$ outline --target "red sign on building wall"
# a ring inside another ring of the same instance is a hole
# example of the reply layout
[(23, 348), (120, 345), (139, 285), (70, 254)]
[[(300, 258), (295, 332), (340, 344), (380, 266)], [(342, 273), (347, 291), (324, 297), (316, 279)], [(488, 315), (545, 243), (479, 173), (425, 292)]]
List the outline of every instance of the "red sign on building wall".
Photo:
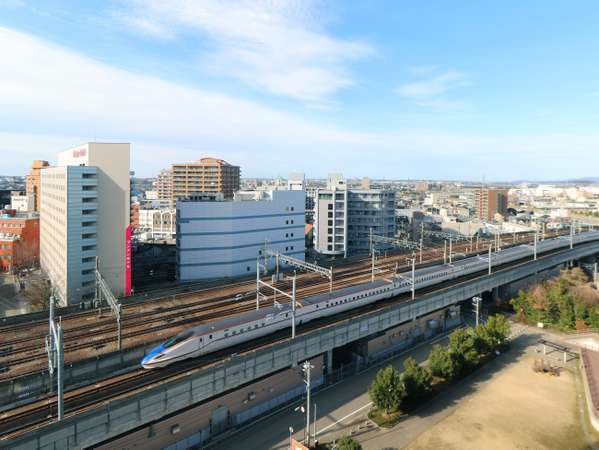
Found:
[(132, 268), (131, 253), (132, 230), (129, 224), (126, 229), (125, 246), (126, 246), (125, 251), (125, 293), (124, 291), (125, 296), (130, 296), (132, 287), (131, 282), (131, 266)]
[(72, 156), (75, 158), (82, 157), (86, 156), (86, 148), (84, 147), (82, 148), (73, 150), (73, 152)]

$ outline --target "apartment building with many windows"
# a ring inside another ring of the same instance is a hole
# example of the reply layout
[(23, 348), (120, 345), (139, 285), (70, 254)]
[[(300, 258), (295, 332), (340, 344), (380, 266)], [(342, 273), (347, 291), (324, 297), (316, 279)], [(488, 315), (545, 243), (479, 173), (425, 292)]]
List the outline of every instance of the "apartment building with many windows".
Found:
[(211, 194), (222, 193), (225, 198), (233, 198), (234, 192), (240, 189), (240, 167), (232, 165), (222, 160), (214, 158), (203, 158), (194, 163), (176, 164), (172, 164), (172, 189), (173, 203), (180, 199), (184, 199), (192, 197), (196, 195), (207, 193)]
[(387, 237), (394, 237), (396, 232), (395, 215), (395, 191), (375, 189), (349, 189), (341, 174), (329, 174), (326, 189), (317, 189), (313, 192), (314, 202), (314, 228), (315, 250), (321, 254), (333, 256), (346, 256), (350, 253), (368, 252), (370, 243), (369, 238), (371, 229), (374, 234)]
[(475, 213), (479, 220), (488, 221), (492, 221), (498, 218), (497, 215), (504, 217), (507, 215), (508, 199), (508, 189), (481, 187), (474, 190), (474, 207)]

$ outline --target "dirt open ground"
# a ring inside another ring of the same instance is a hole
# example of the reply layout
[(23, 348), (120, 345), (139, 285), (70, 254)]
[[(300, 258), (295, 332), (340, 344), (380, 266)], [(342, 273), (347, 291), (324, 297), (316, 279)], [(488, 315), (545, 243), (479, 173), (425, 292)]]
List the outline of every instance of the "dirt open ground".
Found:
[(534, 346), (528, 348), (516, 360), (492, 376), (490, 380), (470, 395), (449, 415), (415, 439), (407, 448), (411, 450), (440, 449), (448, 450), (485, 449), (535, 449), (576, 450), (589, 448), (580, 421), (577, 405), (576, 373), (563, 370), (559, 377), (535, 373), (532, 369), (533, 362), (538, 356)]

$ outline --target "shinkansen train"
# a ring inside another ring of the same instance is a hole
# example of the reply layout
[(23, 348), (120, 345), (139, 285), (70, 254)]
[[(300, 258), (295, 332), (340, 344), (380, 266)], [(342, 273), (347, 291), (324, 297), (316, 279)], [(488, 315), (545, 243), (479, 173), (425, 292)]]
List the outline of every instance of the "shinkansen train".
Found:
[[(290, 304), (262, 308), (193, 327), (174, 336), (152, 350), (144, 357), (141, 363), (143, 367), (148, 369), (164, 367), (179, 361), (204, 355), (251, 340), (291, 327), (292, 309)], [(411, 273), (394, 277), (394, 281), (378, 280), (302, 299), (302, 307), (296, 310), (295, 316), (296, 325), (356, 308), (384, 299), (388, 299), (411, 290)], [(488, 255), (466, 257), (451, 264), (443, 264), (415, 270), (415, 289), (419, 289), (451, 280), (471, 273), (475, 273), (486, 269), (488, 265)], [(524, 258), (533, 254), (533, 247), (529, 245), (520, 245), (496, 252), (491, 254), (491, 265), (495, 266)], [(570, 235), (540, 241), (537, 245), (537, 253), (568, 247), (570, 243)], [(577, 244), (599, 239), (599, 231), (590, 231), (573, 235), (573, 243)]]

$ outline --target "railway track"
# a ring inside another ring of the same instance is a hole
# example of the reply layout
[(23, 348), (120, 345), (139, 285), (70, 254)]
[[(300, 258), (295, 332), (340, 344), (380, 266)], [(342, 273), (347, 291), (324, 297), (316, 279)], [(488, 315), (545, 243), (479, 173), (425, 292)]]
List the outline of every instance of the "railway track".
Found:
[[(162, 383), (172, 381), (199, 371), (228, 359), (233, 355), (242, 355), (255, 350), (268, 347), (290, 339), (290, 331), (286, 329), (267, 336), (226, 349), (207, 356), (184, 361), (158, 370), (148, 370), (140, 369), (84, 387), (70, 391), (65, 394), (65, 417), (76, 415), (100, 404), (133, 395)], [(0, 442), (9, 440), (55, 421), (57, 408), (56, 397), (50, 397), (0, 414)], [(366, 314), (392, 307), (398, 304), (411, 301), (411, 293), (407, 292), (391, 299), (384, 300), (352, 310), (306, 323), (298, 326), (296, 332), (298, 336), (348, 320), (354, 320)], [(417, 290), (417, 296), (440, 291), (487, 276), (486, 269), (441, 284)], [(495, 268), (496, 272), (505, 268), (513, 268), (529, 263), (531, 258), (523, 258), (517, 261), (500, 265)], [(556, 249), (544, 253), (540, 258), (547, 257), (568, 250)]]
[[(240, 291), (253, 293), (251, 289), (255, 286), (252, 282), (242, 282), (226, 288), (227, 294), (222, 295), (223, 290), (215, 288), (204, 289), (198, 292), (204, 294), (201, 299), (166, 307), (159, 305), (152, 311), (136, 311), (133, 304), (124, 306), (122, 339), (125, 347), (135, 344), (135, 338), (151, 335), (142, 342), (157, 342), (164, 339), (164, 333), (174, 334), (185, 327), (228, 314), (236, 314), (252, 309), (255, 305), (254, 300), (239, 300), (234, 297)], [(0, 348), (0, 366), (12, 369), (0, 374), (0, 380), (6, 380), (40, 370), (46, 363), (46, 356), (43, 341), (47, 331), (47, 322), (43, 321), (37, 332), (28, 331), (29, 337), (18, 337), (3, 342)], [(95, 320), (93, 324), (76, 325), (71, 328), (63, 320), (66, 347), (65, 354), (67, 362), (74, 360), (73, 352), (89, 349), (93, 352), (100, 353), (116, 350), (116, 324), (112, 318), (99, 321)], [(370, 259), (365, 259), (348, 266), (338, 268), (335, 274), (335, 289), (366, 281), (370, 274)], [(298, 276), (298, 294), (299, 298), (324, 292), (329, 288), (319, 275), (309, 273)], [(385, 258), (377, 263), (377, 269), (390, 270), (398, 263), (405, 263), (410, 255), (406, 253)], [(423, 266), (430, 265), (437, 261), (442, 250), (438, 247), (423, 251)], [(467, 243), (454, 245), (455, 252), (471, 253), (474, 245)], [(76, 321), (86, 316), (88, 322), (95, 317), (95, 312), (75, 314)], [(197, 293), (181, 294), (175, 301), (184, 301), (197, 295)], [(277, 283), (278, 289), (290, 289), (290, 280)], [(203, 298), (216, 291), (222, 294), (215, 297)], [(11, 334), (10, 330), (6, 331), (6, 326), (0, 329), (5, 336)], [(162, 299), (163, 304), (171, 299)], [(3, 353), (2, 349), (11, 349)], [(26, 368), (18, 369), (28, 364)]]

